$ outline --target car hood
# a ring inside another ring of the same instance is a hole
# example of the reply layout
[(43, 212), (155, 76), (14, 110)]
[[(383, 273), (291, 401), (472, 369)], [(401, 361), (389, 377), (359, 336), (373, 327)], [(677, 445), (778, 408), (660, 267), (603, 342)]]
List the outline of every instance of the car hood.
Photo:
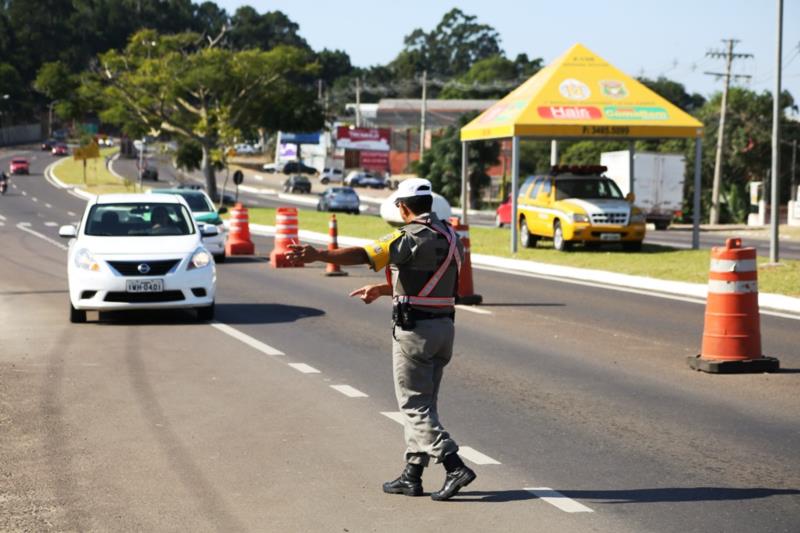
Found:
[(631, 205), (626, 201), (621, 199), (593, 199), (589, 200), (585, 199), (570, 198), (561, 201), (562, 205), (567, 206), (578, 212), (583, 211), (588, 214), (613, 213), (629, 213)]
[(209, 224), (218, 225), (222, 223), (222, 220), (216, 212), (193, 212), (193, 218), (197, 221), (202, 223)]
[(187, 255), (195, 250), (200, 244), (199, 238), (197, 234), (181, 236), (154, 236), (132, 237), (113, 237), (83, 236), (73, 244), (80, 248), (87, 248), (93, 255), (106, 256), (144, 256), (149, 257)]

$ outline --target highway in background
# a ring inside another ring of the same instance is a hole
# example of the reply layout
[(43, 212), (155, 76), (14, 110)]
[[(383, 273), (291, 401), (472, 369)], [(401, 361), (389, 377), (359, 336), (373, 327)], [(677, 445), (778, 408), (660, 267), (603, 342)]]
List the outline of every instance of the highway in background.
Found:
[[(0, 426), (0, 529), (100, 530), (349, 531), (439, 530), (443, 531), (796, 532), (800, 507), (800, 359), (796, 319), (762, 315), (763, 352), (780, 358), (784, 372), (768, 375), (717, 376), (689, 371), (685, 358), (698, 352), (703, 326), (702, 304), (483, 270), (475, 271), (475, 285), (487, 303), (474, 311), (458, 310), (455, 355), (442, 386), (440, 414), (479, 478), (454, 502), (383, 495), (379, 484), (395, 476), (402, 465), (403, 444), (391, 382), (389, 304), (386, 300), (367, 306), (346, 296), (351, 289), (381, 278), (363, 267), (348, 268), (349, 278), (325, 278), (322, 267), (274, 270), (265, 261), (272, 239), (256, 237), (257, 257), (235, 259), (218, 266), (218, 325), (197, 324), (189, 312), (108, 314), (99, 322), (68, 324), (64, 242), (57, 238), (57, 225), (78, 220), (85, 202), (47, 184), (41, 173), (52, 157), (31, 151), (33, 175), (14, 177), (9, 195), (0, 199), (0, 322)], [(433, 465), (424, 477), (427, 492), (440, 488), (443, 469)]]

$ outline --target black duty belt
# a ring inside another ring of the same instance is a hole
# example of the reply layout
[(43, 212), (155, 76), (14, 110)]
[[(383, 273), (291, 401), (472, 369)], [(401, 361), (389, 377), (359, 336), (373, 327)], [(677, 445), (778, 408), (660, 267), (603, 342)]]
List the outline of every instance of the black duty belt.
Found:
[(410, 311), (411, 317), (416, 320), (436, 319), (443, 318), (449, 318), (454, 321), (455, 316), (455, 312), (454, 310), (448, 313), (435, 313), (423, 311), (413, 308), (408, 311)]

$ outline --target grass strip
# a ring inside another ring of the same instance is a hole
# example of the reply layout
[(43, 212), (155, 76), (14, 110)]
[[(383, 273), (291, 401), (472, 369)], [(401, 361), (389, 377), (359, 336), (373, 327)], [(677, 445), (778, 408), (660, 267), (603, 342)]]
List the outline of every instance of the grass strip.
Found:
[(88, 192), (94, 194), (125, 193), (139, 192), (137, 185), (134, 180), (120, 179), (108, 170), (104, 160), (116, 153), (119, 149), (112, 147), (100, 149), (100, 158), (86, 160), (86, 170), (84, 182), (84, 162), (80, 160), (75, 160), (71, 155), (66, 158), (55, 167), (54, 173), (58, 179), (66, 184), (75, 185)]

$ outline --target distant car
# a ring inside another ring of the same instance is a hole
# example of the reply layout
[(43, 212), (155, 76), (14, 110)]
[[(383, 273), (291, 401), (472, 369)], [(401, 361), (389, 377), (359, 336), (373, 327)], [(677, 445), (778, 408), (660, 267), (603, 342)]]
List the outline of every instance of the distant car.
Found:
[(311, 183), (306, 176), (298, 175), (293, 175), (285, 180), (283, 184), (284, 192), (291, 193), (310, 193), (312, 188)]
[[(197, 190), (204, 191), (205, 187), (201, 184), (197, 183), (182, 183), (177, 185), (176, 189), (180, 189)], [(236, 201), (235, 195), (228, 193), (224, 193), (223, 205), (233, 205)], [(219, 191), (213, 198), (212, 198), (214, 202), (220, 202)]]
[(340, 212), (345, 212), (355, 214), (360, 214), (360, 200), (356, 192), (351, 187), (328, 187), (320, 196), (317, 206), (317, 211)]
[(279, 173), (283, 171), (283, 163), (267, 163), (262, 166), (262, 171), (269, 173)]
[(58, 143), (53, 146), (51, 151), (52, 155), (57, 156), (64, 156), (69, 155), (69, 150), (66, 144)]
[(142, 171), (142, 180), (146, 180), (157, 181), (159, 176), (157, 168), (150, 166), (146, 166)]
[(41, 143), (41, 150), (44, 151), (51, 151), (53, 147), (58, 141), (52, 138), (46, 140)]
[(317, 174), (317, 170), (313, 167), (311, 167), (299, 161), (289, 161), (284, 164), (281, 171), (285, 174)]
[(511, 212), (512, 208), (511, 201), (511, 195), (508, 195), (506, 199), (503, 203), (499, 205), (496, 211), (495, 226), (501, 228), (507, 225), (511, 224)]
[(29, 163), (27, 159), (23, 158), (14, 158), (10, 161), (9, 168), (9, 172), (12, 174), (26, 174), (26, 175), (30, 173)]
[(216, 272), (213, 258), (201, 240), (218, 232), (216, 226), (195, 223), (184, 198), (172, 195), (137, 194), (111, 195), (97, 195), (89, 201), (79, 224), (63, 226), (59, 229), (59, 237), (70, 239), (67, 257), (67, 272), (71, 322), (85, 322), (87, 310), (107, 311), (114, 310), (170, 308), (196, 308), (198, 321), (211, 321), (214, 317)]
[(236, 150), (237, 155), (254, 155), (258, 153), (255, 147), (249, 144), (245, 143), (241, 143), (234, 146), (235, 152)]
[(98, 138), (97, 143), (99, 146), (103, 146), (108, 147), (114, 146), (114, 140), (110, 137), (102, 137)]
[(368, 171), (351, 171), (345, 179), (344, 184), (351, 187), (366, 187), (380, 189), (386, 188), (386, 180), (382, 177)]
[(320, 183), (326, 185), (330, 183), (342, 183), (344, 178), (343, 170), (335, 168), (324, 168), (320, 176)]
[(222, 220), (219, 215), (227, 212), (227, 207), (221, 207), (218, 211), (204, 190), (185, 189), (152, 189), (149, 193), (158, 194), (171, 194), (180, 196), (186, 201), (192, 213), (194, 220), (199, 224), (211, 224), (217, 227), (219, 234), (202, 238), (203, 244), (212, 254), (217, 263), (225, 262), (225, 251), (226, 231)]

